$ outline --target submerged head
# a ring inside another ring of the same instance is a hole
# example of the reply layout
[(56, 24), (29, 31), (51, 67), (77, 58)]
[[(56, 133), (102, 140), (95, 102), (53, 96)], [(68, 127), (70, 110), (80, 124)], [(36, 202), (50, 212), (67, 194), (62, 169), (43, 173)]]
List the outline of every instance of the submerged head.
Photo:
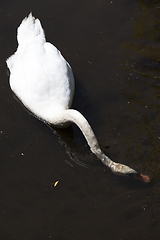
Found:
[(150, 178), (146, 175), (136, 173), (138, 174), (133, 176), (134, 178), (144, 182), (147, 183), (151, 182), (150, 181)]
[(126, 176), (131, 177), (137, 179), (146, 183), (149, 183), (150, 182), (150, 178), (148, 176), (141, 174), (140, 174), (133, 169), (125, 165), (119, 163), (115, 163), (113, 162), (111, 166), (111, 169), (114, 174), (122, 176)]

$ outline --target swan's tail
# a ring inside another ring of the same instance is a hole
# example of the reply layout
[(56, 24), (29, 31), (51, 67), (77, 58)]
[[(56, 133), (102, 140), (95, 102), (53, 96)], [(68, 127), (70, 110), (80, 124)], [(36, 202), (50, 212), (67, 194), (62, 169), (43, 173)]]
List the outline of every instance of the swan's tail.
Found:
[[(17, 36), (18, 46), (17, 52), (20, 51), (20, 52), (26, 48), (30, 43), (37, 40), (43, 43), (46, 42), (45, 37), (44, 31), (39, 20), (40, 19), (35, 19), (32, 15), (32, 13), (30, 13), (29, 16), (24, 19), (18, 28), (17, 32)], [(8, 67), (10, 70), (11, 71), (15, 62), (17, 57), (16, 54), (13, 54), (12, 56), (8, 58), (6, 62)]]
[(29, 16), (24, 19), (18, 28), (17, 35), (17, 40), (19, 45), (24, 47), (31, 43), (32, 41), (37, 40), (42, 41), (40, 42), (45, 42), (45, 36), (44, 31), (39, 20), (40, 19), (35, 19), (32, 15), (32, 13), (30, 13)]

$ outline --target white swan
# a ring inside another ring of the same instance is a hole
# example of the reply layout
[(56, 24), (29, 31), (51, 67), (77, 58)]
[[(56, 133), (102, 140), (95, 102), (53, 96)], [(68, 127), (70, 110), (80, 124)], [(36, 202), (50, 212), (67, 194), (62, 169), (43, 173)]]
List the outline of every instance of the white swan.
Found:
[(127, 166), (114, 162), (103, 153), (100, 148), (97, 140), (89, 124), (82, 114), (75, 110), (69, 109), (71, 106), (75, 90), (74, 79), (70, 65), (66, 61), (56, 47), (45, 41), (45, 35), (39, 20), (34, 18), (31, 13), (29, 16), (24, 19), (18, 28), (17, 38), (18, 42), (18, 47), (16, 52), (12, 56), (7, 59), (7, 65), (10, 70), (10, 86), (12, 90), (25, 106), (28, 109), (35, 115), (42, 120), (57, 127), (66, 127), (72, 122), (78, 125), (84, 135), (91, 150), (103, 163), (111, 169), (113, 173), (126, 176), (133, 176), (138, 178), (145, 182), (149, 182), (150, 181), (149, 177), (138, 173), (134, 170)]

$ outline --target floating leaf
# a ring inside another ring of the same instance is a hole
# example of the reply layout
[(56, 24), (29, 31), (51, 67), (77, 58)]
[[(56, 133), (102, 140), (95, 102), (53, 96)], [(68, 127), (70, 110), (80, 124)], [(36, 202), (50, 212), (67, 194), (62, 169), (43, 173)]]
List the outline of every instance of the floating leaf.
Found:
[(56, 187), (59, 182), (60, 181), (56, 181), (54, 184), (54, 187)]

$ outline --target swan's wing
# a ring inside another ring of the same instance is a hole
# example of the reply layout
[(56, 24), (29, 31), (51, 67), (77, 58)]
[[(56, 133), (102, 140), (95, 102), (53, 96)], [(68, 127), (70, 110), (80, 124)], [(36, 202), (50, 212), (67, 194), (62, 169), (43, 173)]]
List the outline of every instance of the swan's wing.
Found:
[(47, 72), (48, 79), (50, 80), (50, 92), (51, 96), (55, 96), (55, 99), (57, 99), (61, 100), (63, 105), (67, 108), (71, 106), (73, 98), (75, 88), (74, 79), (71, 67), (68, 63), (63, 57), (58, 49), (51, 44), (50, 43), (46, 43), (44, 44), (45, 54), (45, 60)]
[[(16, 55), (15, 53), (16, 58), (11, 69), (10, 81), (10, 85), (14, 93), (18, 96), (25, 106), (29, 109), (36, 115), (41, 118), (50, 122), (51, 121), (46, 119), (46, 115), (49, 119), (53, 118), (54, 112), (58, 109), (63, 108), (67, 109), (71, 105), (73, 97), (74, 91), (74, 80), (73, 76), (72, 71), (69, 65), (65, 60), (60, 53), (52, 44), (48, 43), (41, 44), (43, 43), (37, 41), (33, 42), (22, 52), (17, 51)], [(12, 60), (12, 56), (10, 59)]]

